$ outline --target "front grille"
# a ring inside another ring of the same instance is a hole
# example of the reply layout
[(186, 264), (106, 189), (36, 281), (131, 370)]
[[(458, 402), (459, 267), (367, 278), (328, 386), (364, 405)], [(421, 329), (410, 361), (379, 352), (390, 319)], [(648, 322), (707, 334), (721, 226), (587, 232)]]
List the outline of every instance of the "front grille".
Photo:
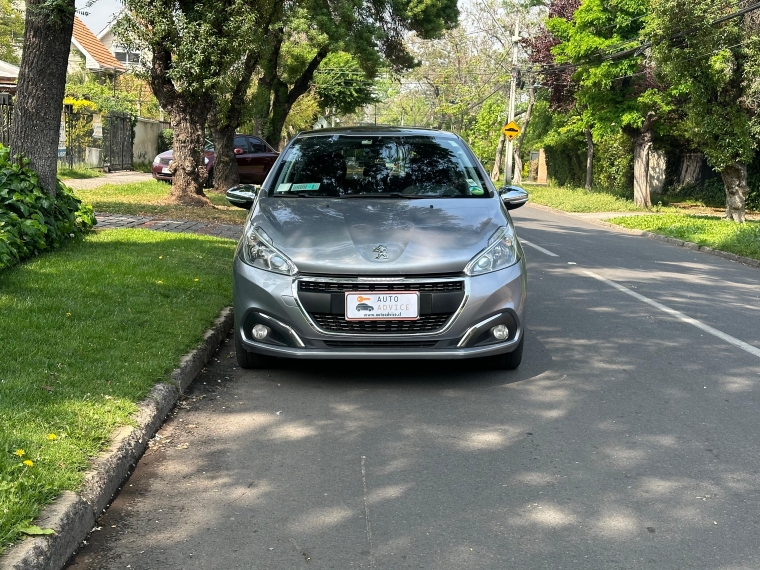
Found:
[(438, 341), (324, 341), (326, 346), (332, 348), (432, 348), (436, 345)]
[(388, 291), (408, 291), (431, 292), (442, 292), (463, 291), (464, 287), (464, 281), (449, 281), (422, 283), (393, 282), (389, 283), (359, 282), (344, 283), (313, 281), (299, 281), (299, 291), (318, 292), (332, 292), (355, 291), (359, 292)]
[(446, 324), (453, 313), (422, 315), (416, 320), (384, 320), (362, 321), (346, 321), (344, 316), (340, 315), (324, 313), (311, 313), (311, 316), (320, 328), (327, 331), (334, 332), (369, 334), (388, 334), (433, 332), (438, 330)]

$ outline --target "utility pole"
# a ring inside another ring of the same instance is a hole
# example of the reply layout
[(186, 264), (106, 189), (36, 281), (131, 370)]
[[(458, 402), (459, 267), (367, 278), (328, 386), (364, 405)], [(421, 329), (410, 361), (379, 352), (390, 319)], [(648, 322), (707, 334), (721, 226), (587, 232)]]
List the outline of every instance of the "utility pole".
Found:
[[(512, 68), (510, 86), (510, 92), (508, 113), (507, 124), (513, 121), (515, 116), (515, 107), (517, 84), (518, 68), (517, 70), (518, 56), (517, 52), (519, 39), (519, 18), (515, 22), (514, 34), (512, 41)], [(506, 167), (504, 173), (504, 184), (505, 186), (511, 183), (513, 176), (513, 142), (507, 136), (506, 145)]]

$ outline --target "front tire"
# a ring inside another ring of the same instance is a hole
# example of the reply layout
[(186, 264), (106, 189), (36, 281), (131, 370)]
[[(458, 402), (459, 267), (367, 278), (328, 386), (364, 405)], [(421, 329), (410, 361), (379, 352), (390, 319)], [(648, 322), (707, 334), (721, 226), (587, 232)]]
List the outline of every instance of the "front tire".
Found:
[(520, 366), (522, 358), (524, 342), (524, 333), (516, 348), (511, 352), (491, 357), (490, 363), (492, 368), (500, 370), (515, 370)]
[(276, 362), (276, 357), (269, 356), (251, 352), (245, 349), (239, 336), (236, 332), (235, 334), (235, 344), (236, 358), (239, 366), (243, 369), (264, 369), (272, 367)]

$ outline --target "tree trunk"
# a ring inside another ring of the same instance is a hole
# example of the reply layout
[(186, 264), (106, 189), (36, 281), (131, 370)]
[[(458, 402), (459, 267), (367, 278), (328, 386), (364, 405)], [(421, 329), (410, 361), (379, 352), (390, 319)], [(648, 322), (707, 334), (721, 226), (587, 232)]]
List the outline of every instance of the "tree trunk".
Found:
[(216, 100), (209, 115), (208, 121), (214, 141), (215, 159), (212, 172), (213, 186), (215, 191), (224, 192), (240, 182), (239, 172), (236, 158), (234, 152), (234, 135), (240, 123), (244, 106), (246, 102), (246, 97), (253, 73), (258, 63), (259, 54), (255, 52), (249, 52), (246, 56), (243, 67), (228, 101)]
[(173, 143), (173, 158), (170, 168), (173, 172), (172, 189), (170, 195), (170, 202), (194, 206), (211, 206), (210, 202), (205, 195), (203, 189), (207, 179), (207, 172), (204, 163), (203, 151), (205, 142), (204, 132), (203, 128), (209, 112), (209, 104), (202, 102), (192, 105), (183, 100), (178, 99), (169, 110), (172, 129), (174, 134)]
[(204, 128), (211, 107), (212, 97), (210, 93), (195, 95), (178, 92), (168, 74), (172, 67), (172, 55), (164, 45), (152, 45), (153, 57), (151, 62), (149, 81), (153, 92), (162, 108), (168, 113), (173, 131), (173, 158), (169, 166), (173, 174), (172, 187), (169, 198), (171, 202), (194, 206), (212, 206), (203, 191), (207, 177), (203, 151), (205, 145)]
[(273, 99), (270, 114), (263, 131), (265, 139), (273, 148), (279, 148), (282, 137), (283, 126), (292, 107), (299, 97), (308, 91), (315, 72), (322, 61), (329, 54), (329, 45), (324, 45), (315, 55), (290, 89), (285, 82), (278, 77), (274, 79), (272, 86)]
[(749, 192), (747, 177), (747, 166), (738, 162), (727, 167), (720, 173), (725, 187), (726, 195), (726, 213), (725, 218), (739, 223), (745, 222), (745, 208), (746, 198)]
[(57, 154), (67, 67), (73, 27), (75, 4), (74, 0), (60, 0), (47, 7), (47, 0), (26, 0), (26, 20), (23, 47), (10, 141), (10, 146), (13, 154), (22, 154), (31, 160), (31, 165), (38, 173), (41, 186), (53, 196), (56, 191), (57, 165)]
[(651, 208), (651, 200), (649, 182), (649, 162), (650, 152), (653, 142), (652, 124), (657, 120), (654, 112), (650, 111), (647, 115), (639, 135), (636, 139), (634, 153), (634, 203), (639, 207), (649, 209)]
[(236, 130), (236, 126), (226, 125), (224, 127), (211, 129), (213, 135), (215, 159), (213, 169), (213, 190), (223, 192), (240, 183), (240, 179), (237, 161), (234, 152), (234, 137)]
[(495, 158), (493, 167), (491, 173), (491, 180), (495, 182), (500, 179), (500, 169), (502, 160), (502, 156), (505, 143), (506, 139), (505, 135), (501, 132), (497, 146)]
[(703, 155), (700, 153), (688, 153), (683, 156), (680, 176), (679, 181), (679, 186), (682, 187), (688, 184), (698, 184), (701, 180), (701, 171)]
[(535, 101), (535, 88), (531, 85), (528, 92), (529, 94), (529, 98), (528, 105), (526, 110), (524, 124), (514, 150), (514, 171), (512, 183), (518, 185), (522, 185), (522, 173), (523, 165), (521, 157), (522, 148), (526, 133), (528, 129), (530, 122)]
[(587, 126), (585, 130), (585, 134), (587, 143), (587, 164), (586, 173), (585, 190), (591, 190), (593, 183), (593, 173), (594, 145), (592, 132), (591, 128)]

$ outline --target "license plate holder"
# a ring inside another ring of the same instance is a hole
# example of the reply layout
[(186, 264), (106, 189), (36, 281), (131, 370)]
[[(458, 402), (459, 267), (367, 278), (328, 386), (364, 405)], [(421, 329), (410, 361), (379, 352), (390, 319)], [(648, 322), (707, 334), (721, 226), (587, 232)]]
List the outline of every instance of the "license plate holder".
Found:
[(419, 292), (413, 291), (396, 292), (392, 291), (375, 291), (371, 292), (345, 292), (345, 321), (395, 320), (419, 320)]

